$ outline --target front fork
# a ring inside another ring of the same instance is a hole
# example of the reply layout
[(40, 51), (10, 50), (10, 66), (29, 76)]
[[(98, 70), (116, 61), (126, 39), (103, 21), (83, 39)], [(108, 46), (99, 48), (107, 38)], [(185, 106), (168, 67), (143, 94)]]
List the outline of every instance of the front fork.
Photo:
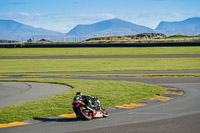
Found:
[(78, 108), (74, 108), (73, 106), (73, 109), (77, 117), (79, 116), (78, 112)]

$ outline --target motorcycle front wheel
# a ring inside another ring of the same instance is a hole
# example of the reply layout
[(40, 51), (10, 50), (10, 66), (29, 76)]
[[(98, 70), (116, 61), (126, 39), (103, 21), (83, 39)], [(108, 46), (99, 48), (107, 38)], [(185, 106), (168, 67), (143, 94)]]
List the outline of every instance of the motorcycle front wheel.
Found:
[(84, 107), (80, 107), (78, 111), (79, 114), (81, 118), (85, 120), (89, 120), (92, 119), (92, 113)]
[(105, 110), (101, 113), (103, 113), (103, 117), (108, 117), (109, 115), (108, 111), (104, 109)]

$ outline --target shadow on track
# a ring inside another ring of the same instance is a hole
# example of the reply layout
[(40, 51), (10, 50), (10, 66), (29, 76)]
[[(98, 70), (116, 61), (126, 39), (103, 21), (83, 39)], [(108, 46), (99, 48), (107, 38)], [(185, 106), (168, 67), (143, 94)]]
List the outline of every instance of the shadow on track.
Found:
[(60, 117), (56, 117), (52, 118), (54, 117), (50, 118), (41, 118), (35, 117), (34, 120), (35, 120), (43, 122), (52, 122), (50, 121), (55, 122), (75, 122), (79, 120), (75, 118), (66, 118)]

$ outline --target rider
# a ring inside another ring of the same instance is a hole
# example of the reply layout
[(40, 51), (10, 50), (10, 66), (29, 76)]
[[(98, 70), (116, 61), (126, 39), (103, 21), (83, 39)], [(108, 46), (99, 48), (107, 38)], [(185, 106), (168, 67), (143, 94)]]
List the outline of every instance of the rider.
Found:
[[(81, 92), (77, 92), (75, 97), (74, 97), (73, 101), (80, 101), (84, 102), (87, 106), (96, 110), (101, 110), (103, 114), (104, 112), (105, 114), (107, 113), (105, 109), (104, 108), (100, 106), (100, 102), (98, 97), (88, 96), (83, 95)], [(76, 113), (77, 119), (81, 119), (81, 118), (78, 113), (76, 108), (73, 107), (74, 112)]]
[(98, 109), (100, 106), (100, 102), (98, 98), (99, 97), (87, 96), (83, 95), (81, 92), (77, 92), (75, 98), (74, 96), (74, 101), (80, 101), (84, 102), (87, 106)]

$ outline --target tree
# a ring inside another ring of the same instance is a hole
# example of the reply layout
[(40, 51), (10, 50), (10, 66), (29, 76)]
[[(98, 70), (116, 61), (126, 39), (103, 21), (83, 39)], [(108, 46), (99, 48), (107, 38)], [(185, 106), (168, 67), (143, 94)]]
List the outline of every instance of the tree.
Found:
[(30, 39), (27, 40), (28, 43), (31, 43), (32, 41), (31, 37)]

